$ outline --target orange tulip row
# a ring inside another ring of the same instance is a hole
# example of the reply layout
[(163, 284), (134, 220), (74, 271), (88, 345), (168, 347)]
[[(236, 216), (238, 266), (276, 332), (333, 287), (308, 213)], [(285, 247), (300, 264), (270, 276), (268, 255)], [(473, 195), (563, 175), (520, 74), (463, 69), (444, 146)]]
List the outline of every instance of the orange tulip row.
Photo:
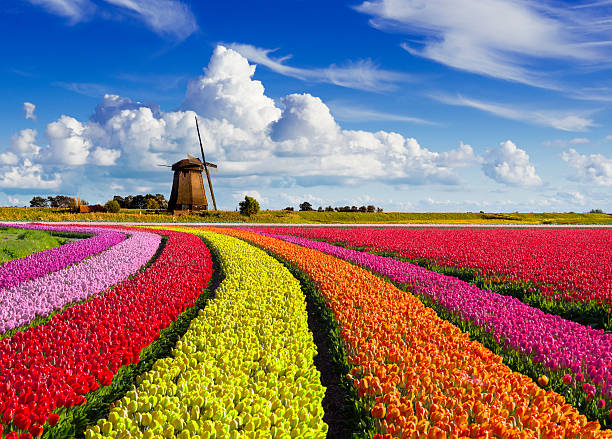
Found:
[(442, 438), (587, 438), (612, 437), (612, 431), (602, 431), (598, 422), (589, 422), (558, 393), (543, 390), (528, 377), (509, 369), (499, 357), (448, 322), (441, 319), (415, 297), (359, 267), (317, 251), (247, 231), (223, 228), (209, 229), (244, 239), (270, 250), (304, 271), (316, 284), (339, 322), (346, 345), (352, 378), (360, 396), (370, 404), (379, 431), (384, 437), (413, 438), (419, 437)]

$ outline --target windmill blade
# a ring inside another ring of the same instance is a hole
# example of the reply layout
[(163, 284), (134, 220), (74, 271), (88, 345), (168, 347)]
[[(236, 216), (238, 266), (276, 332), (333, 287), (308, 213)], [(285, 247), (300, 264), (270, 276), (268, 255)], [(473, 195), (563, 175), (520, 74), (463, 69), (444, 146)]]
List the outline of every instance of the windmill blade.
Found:
[(205, 173), (207, 178), (213, 204), (215, 212), (217, 209), (216, 202), (212, 186), (210, 175), (204, 153), (203, 146), (199, 129), (199, 123), (198, 125), (197, 115), (195, 115), (196, 126), (197, 130), (198, 136), (202, 157), (202, 161)]

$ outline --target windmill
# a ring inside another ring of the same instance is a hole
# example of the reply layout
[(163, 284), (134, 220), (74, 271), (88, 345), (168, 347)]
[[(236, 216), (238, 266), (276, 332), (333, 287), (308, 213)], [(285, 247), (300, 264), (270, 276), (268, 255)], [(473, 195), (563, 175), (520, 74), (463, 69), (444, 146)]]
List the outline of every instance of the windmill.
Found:
[(202, 158), (201, 160), (187, 153), (187, 159), (181, 160), (171, 165), (160, 165), (171, 167), (174, 172), (173, 182), (168, 209), (173, 212), (180, 211), (195, 211), (208, 210), (208, 203), (204, 187), (203, 180), (202, 171), (205, 172), (214, 209), (217, 210), (210, 174), (210, 168), (216, 169), (217, 165), (212, 163), (206, 162), (198, 124), (197, 115), (195, 119)]

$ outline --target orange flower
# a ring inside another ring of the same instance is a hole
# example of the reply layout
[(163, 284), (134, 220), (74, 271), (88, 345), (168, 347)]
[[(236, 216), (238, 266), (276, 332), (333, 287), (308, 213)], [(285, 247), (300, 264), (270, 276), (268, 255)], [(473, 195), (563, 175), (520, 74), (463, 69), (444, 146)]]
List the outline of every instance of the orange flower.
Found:
[(547, 386), (549, 382), (549, 378), (545, 375), (543, 375), (538, 378), (538, 382), (542, 387), (546, 387)]
[(385, 414), (386, 410), (384, 404), (380, 403), (377, 403), (373, 408), (371, 412), (372, 412), (372, 417), (381, 419), (385, 417)]

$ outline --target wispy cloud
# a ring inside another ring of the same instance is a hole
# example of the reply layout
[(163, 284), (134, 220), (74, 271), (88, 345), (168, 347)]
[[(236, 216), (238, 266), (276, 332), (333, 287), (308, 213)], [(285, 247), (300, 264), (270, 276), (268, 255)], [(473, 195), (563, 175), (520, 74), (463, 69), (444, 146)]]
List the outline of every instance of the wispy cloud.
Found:
[(67, 18), (71, 24), (75, 24), (84, 20), (90, 16), (94, 12), (96, 8), (94, 4), (88, 0), (26, 0), (31, 4), (42, 7), (50, 13)]
[(612, 50), (610, 46), (612, 21), (604, 2), (595, 2), (580, 10), (575, 9), (570, 11), (554, 4), (550, 0), (539, 2), (530, 2), (507, 0), (431, 0), (425, 1), (371, 0), (356, 6), (356, 10), (371, 16), (370, 24), (377, 29), (402, 33), (410, 36), (415, 43), (403, 43), (402, 47), (410, 53), (458, 69), (492, 77), (550, 89), (564, 88), (545, 74), (545, 68), (538, 68), (538, 61), (556, 60), (571, 65), (576, 63), (594, 65), (608, 63)]
[(265, 49), (246, 44), (231, 43), (227, 46), (239, 53), (250, 61), (265, 66), (282, 75), (304, 80), (329, 83), (348, 88), (371, 91), (383, 91), (395, 89), (398, 83), (414, 80), (413, 76), (403, 73), (381, 69), (370, 60), (361, 60), (341, 66), (333, 64), (324, 68), (315, 68), (309, 69), (289, 66), (285, 63), (291, 56), (273, 58), (269, 55), (278, 49)]
[(100, 97), (104, 95), (109, 92), (109, 87), (105, 85), (96, 83), (89, 83), (67, 82), (60, 82), (53, 82), (52, 85), (63, 88), (70, 91), (87, 96), (92, 97)]
[(108, 3), (124, 9), (128, 11), (137, 18), (143, 21), (151, 30), (160, 35), (175, 38), (179, 40), (183, 40), (199, 29), (195, 18), (189, 7), (185, 4), (176, 0), (103, 0)]
[(550, 141), (543, 141), (542, 144), (543, 146), (547, 146), (565, 148), (571, 146), (571, 145), (584, 144), (590, 143), (590, 140), (587, 138), (574, 138), (569, 140), (559, 139), (554, 140)]
[(520, 108), (503, 104), (487, 102), (464, 97), (460, 95), (455, 96), (441, 95), (431, 95), (432, 98), (440, 102), (451, 105), (469, 107), (481, 110), (498, 116), (503, 118), (525, 122), (544, 126), (548, 126), (563, 131), (586, 131), (591, 127), (597, 126), (593, 120), (587, 117), (589, 114), (581, 114), (563, 113), (551, 110), (536, 110), (524, 108)]
[(427, 120), (421, 118), (384, 112), (338, 102), (331, 101), (327, 103), (332, 113), (336, 119), (346, 121), (356, 121), (360, 122), (367, 121), (383, 121), (404, 122), (416, 124), (435, 125), (439, 125), (438, 123)]
[[(154, 32), (164, 37), (182, 41), (198, 30), (197, 22), (189, 7), (185, 4), (178, 0), (102, 0), (106, 3), (116, 7), (116, 12), (121, 15), (130, 15), (141, 21)], [(73, 24), (86, 20), (104, 8), (103, 4), (96, 5), (89, 0), (26, 0), (34, 5), (42, 7), (50, 13), (68, 18), (69, 22)]]

